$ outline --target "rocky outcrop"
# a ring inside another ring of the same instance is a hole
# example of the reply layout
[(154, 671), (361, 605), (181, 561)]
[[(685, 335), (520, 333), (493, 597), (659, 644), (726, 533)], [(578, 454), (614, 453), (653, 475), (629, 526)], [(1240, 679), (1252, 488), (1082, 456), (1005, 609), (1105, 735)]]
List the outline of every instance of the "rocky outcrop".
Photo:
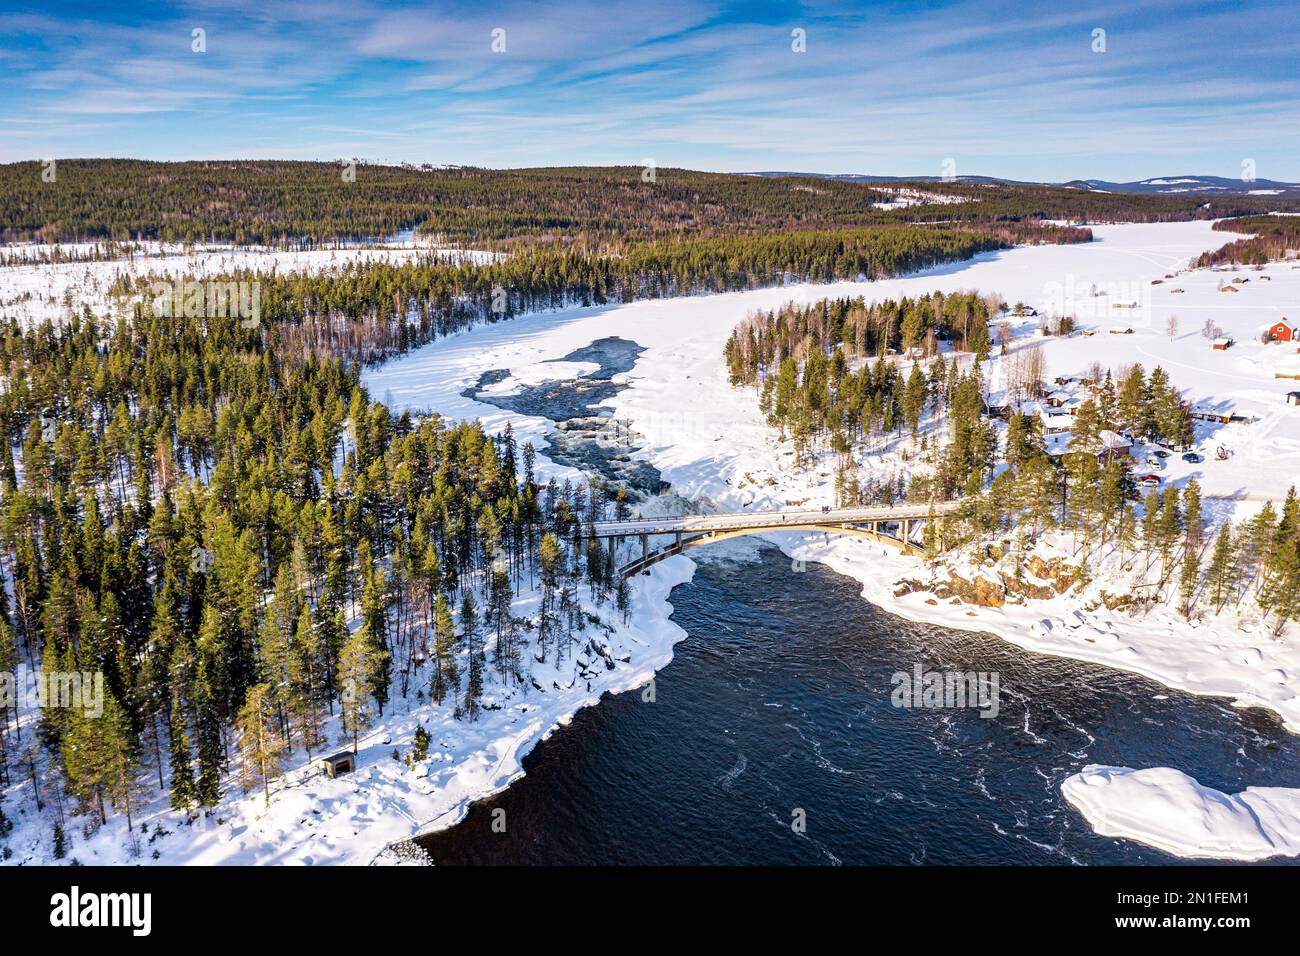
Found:
[(1100, 594), (1102, 603), (1110, 610), (1115, 610), (1128, 607), (1139, 602), (1139, 599), (1130, 593), (1120, 594), (1116, 595), (1101, 589)]
[(1007, 593), (1039, 600), (1048, 600), (1058, 595), (1051, 585), (1042, 584), (1042, 585), (1016, 578), (1007, 577), (1002, 580)]
[(902, 579), (894, 583), (893, 597), (902, 597), (915, 592), (929, 590), (929, 586), (915, 579)]
[(1068, 564), (1058, 557), (1047, 559), (1035, 555), (1030, 557), (1027, 566), (1030, 573), (1041, 580), (1050, 581), (1055, 594), (1063, 594), (1067, 592), (1077, 584), (1081, 576), (1079, 568)]
[(1001, 582), (993, 582), (981, 575), (976, 575), (973, 580), (968, 580), (951, 571), (947, 586), (950, 591), (960, 597), (964, 602), (984, 607), (1002, 607), (1006, 602), (1006, 592)]
[(1001, 607), (1008, 603), (1020, 605), (1029, 600), (1049, 600), (1074, 589), (1081, 579), (1080, 569), (1057, 557), (1045, 559), (1037, 555), (1031, 556), (1025, 564), (1026, 574), (1014, 576), (998, 573), (997, 565), (1004, 561), (1005, 549), (997, 545), (988, 545), (977, 558), (977, 567), (964, 576), (949, 568), (941, 568), (939, 573), (946, 573), (946, 578), (936, 578), (927, 583), (908, 578), (894, 582), (893, 593), (896, 598), (919, 592), (929, 592), (935, 600), (927, 600), (932, 604), (944, 601), (954, 604), (965, 603), (983, 607)]

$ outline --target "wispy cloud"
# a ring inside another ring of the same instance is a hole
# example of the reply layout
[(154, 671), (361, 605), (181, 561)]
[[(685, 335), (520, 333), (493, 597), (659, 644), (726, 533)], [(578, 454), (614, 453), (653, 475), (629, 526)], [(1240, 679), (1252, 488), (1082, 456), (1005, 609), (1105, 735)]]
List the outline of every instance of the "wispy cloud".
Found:
[[(490, 7), (475, 3), (193, 0), (159, 16), (72, 2), (56, 12), (36, 4), (0, 16), (0, 57), (8, 103), (0, 160), (56, 155), (361, 157), (490, 165), (640, 162), (701, 168), (933, 173), (950, 157), (960, 172), (1058, 180), (1085, 176), (1124, 179), (1171, 172), (1233, 173), (1248, 156), (1265, 178), (1300, 179), (1300, 110), (1294, 54), (1300, 23), (1288, 5), (1251, 1), (1232, 8), (1191, 0), (1088, 3), (1031, 10), (1011, 0), (718, 6), (675, 0), (653, 6), (629, 0), (556, 4), (517, 0)], [(806, 53), (791, 49), (794, 29), (806, 31)], [(191, 51), (194, 29), (205, 30), (206, 51)], [(1105, 31), (1100, 53), (1094, 30)]]

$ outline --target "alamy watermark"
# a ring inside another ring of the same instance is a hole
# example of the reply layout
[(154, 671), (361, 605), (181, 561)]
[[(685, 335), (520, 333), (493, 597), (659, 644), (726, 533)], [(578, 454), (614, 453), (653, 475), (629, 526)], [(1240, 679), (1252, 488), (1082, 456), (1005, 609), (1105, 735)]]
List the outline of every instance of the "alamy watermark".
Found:
[(979, 709), (981, 718), (990, 719), (997, 717), (1000, 707), (999, 672), (926, 671), (918, 662), (910, 673), (901, 671), (893, 673), (891, 680), (893, 687), (891, 702), (896, 708), (959, 709)]
[(179, 278), (171, 282), (159, 281), (150, 286), (151, 304), (154, 315), (161, 317), (218, 318), (237, 318), (243, 328), (256, 328), (260, 322), (260, 281), (207, 281), (183, 280)]
[(104, 707), (104, 677), (102, 672), (87, 672), (36, 671), (30, 688), (25, 684), (20, 688), (13, 673), (5, 671), (0, 673), (0, 707), (17, 711), (30, 708), (77, 710), (86, 718), (96, 719), (102, 716)]
[(1045, 283), (1043, 288), (1044, 314), (1049, 317), (1072, 317), (1076, 319), (1102, 320), (1127, 326), (1150, 324), (1152, 299), (1149, 285), (1141, 281), (1122, 281), (1090, 282), (1077, 279), (1073, 274), (1067, 274), (1062, 282), (1052, 281)]

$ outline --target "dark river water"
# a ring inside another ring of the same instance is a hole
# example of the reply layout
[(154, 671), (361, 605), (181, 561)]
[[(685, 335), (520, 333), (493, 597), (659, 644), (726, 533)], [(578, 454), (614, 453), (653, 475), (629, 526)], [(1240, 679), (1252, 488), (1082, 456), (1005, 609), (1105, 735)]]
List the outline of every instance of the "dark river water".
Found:
[(475, 385), (461, 392), (465, 396), (506, 410), (550, 419), (556, 428), (548, 434), (547, 456), (556, 463), (578, 468), (624, 486), (636, 499), (668, 488), (657, 470), (647, 462), (633, 459), (629, 454), (636, 437), (627, 424), (617, 419), (605, 404), (627, 386), (613, 380), (618, 374), (630, 371), (644, 348), (632, 341), (613, 336), (597, 340), (554, 361), (594, 363), (598, 368), (580, 377), (523, 386), (505, 396), (482, 390), (510, 378), (509, 369), (493, 369), (482, 374)]
[[(461, 825), (419, 840), (438, 864), (1121, 864), (1186, 862), (1141, 845), (1097, 836), (1059, 794), (1061, 781), (1088, 763), (1175, 767), (1216, 788), (1233, 793), (1247, 786), (1300, 786), (1300, 743), (1267, 712), (1235, 710), (1222, 701), (1178, 693), (1134, 675), (1022, 651), (993, 637), (903, 621), (861, 600), (857, 583), (814, 563), (797, 575), (777, 549), (763, 545), (754, 561), (704, 559), (692, 582), (673, 590), (674, 620), (689, 633), (656, 680), (651, 704), (637, 691), (606, 698), (540, 745), (523, 762), (528, 775), (505, 792), (475, 807)], [(919, 664), (928, 670), (998, 672), (1001, 713), (986, 720), (974, 709), (903, 709), (890, 704), (891, 675)], [(505, 832), (494, 832), (492, 809), (505, 809)], [(807, 825), (802, 834), (791, 826), (800, 812)]]

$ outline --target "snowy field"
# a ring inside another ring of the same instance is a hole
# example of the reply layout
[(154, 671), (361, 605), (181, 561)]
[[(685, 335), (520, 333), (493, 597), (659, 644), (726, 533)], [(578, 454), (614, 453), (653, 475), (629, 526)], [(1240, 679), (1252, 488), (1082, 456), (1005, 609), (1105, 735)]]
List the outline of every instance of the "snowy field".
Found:
[[(1285, 394), (1300, 383), (1272, 378), (1273, 370), (1300, 366), (1294, 345), (1260, 344), (1258, 334), (1300, 302), (1300, 269), (1280, 262), (1261, 272), (1183, 272), (1190, 258), (1229, 240), (1206, 223), (1094, 226), (1097, 242), (1083, 245), (1017, 248), (901, 278), (877, 282), (810, 285), (562, 311), (484, 327), (440, 341), (367, 374), (371, 394), (399, 409), (435, 411), (452, 418), (478, 417), (490, 431), (512, 423), (517, 435), (545, 448), (547, 421), (504, 411), (459, 394), (489, 369), (511, 369), (501, 388), (547, 379), (549, 362), (605, 336), (622, 336), (646, 348), (609, 407), (645, 438), (637, 456), (658, 467), (677, 495), (646, 507), (680, 507), (682, 497), (704, 511), (835, 503), (831, 467), (795, 472), (792, 452), (763, 420), (754, 390), (734, 389), (728, 382), (721, 350), (733, 326), (750, 311), (833, 296), (884, 298), (968, 289), (999, 293), (1008, 302), (1080, 316), (1079, 331), (1067, 338), (1039, 338), (1037, 317), (1019, 322), (1013, 349), (1041, 343), (1049, 376), (1082, 376), (1094, 362), (1116, 370), (1125, 364), (1161, 365), (1194, 402), (1251, 416), (1251, 423), (1201, 427), (1197, 432), (1207, 461), (1194, 465), (1177, 460), (1162, 477), (1180, 483), (1195, 473), (1210, 497), (1206, 511), (1216, 520), (1249, 514), (1264, 498), (1281, 498), (1300, 471), (1300, 408), (1285, 405)], [(892, 582), (918, 573), (918, 562), (864, 541), (828, 535), (773, 534), (768, 537), (792, 556), (819, 561), (862, 582), (865, 598), (907, 618), (991, 632), (1028, 650), (1075, 658), (1131, 671), (1188, 692), (1229, 697), (1240, 706), (1263, 706), (1277, 712), (1291, 731), (1300, 732), (1300, 645), (1293, 634), (1275, 641), (1264, 626), (1227, 615), (1190, 624), (1166, 607), (1137, 618), (1103, 608), (1087, 612), (1075, 595), (999, 609), (927, 604), (922, 593), (895, 598)], [(1210, 318), (1239, 343), (1225, 353), (1212, 350), (1200, 330)], [(878, 456), (882, 471), (903, 466), (897, 450), (885, 445)], [(1220, 293), (1218, 285), (1238, 275), (1252, 279), (1237, 293)], [(550, 465), (542, 455), (538, 473), (574, 477), (573, 471)], [(996, 389), (1005, 358), (995, 357), (990, 375)], [(1211, 452), (1221, 444), (1232, 450), (1228, 461), (1216, 461)], [(1177, 314), (1179, 330), (1171, 342), (1167, 332), (1168, 315)], [(1112, 336), (1109, 328), (1121, 324), (1134, 333)], [(682, 556), (658, 567), (690, 563)]]

